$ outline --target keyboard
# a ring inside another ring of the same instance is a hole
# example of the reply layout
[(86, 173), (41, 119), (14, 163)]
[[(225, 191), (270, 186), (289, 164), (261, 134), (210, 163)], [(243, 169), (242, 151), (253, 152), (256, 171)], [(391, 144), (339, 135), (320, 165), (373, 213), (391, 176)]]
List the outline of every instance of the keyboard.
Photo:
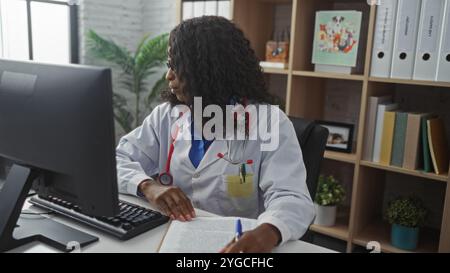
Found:
[(167, 222), (170, 218), (156, 211), (152, 210), (126, 202), (122, 200), (119, 200), (120, 213), (114, 217), (94, 217), (81, 213), (81, 209), (79, 207), (68, 202), (55, 197), (50, 196), (48, 197), (32, 197), (29, 202), (39, 207), (73, 219), (105, 232), (122, 240), (127, 240), (163, 224)]

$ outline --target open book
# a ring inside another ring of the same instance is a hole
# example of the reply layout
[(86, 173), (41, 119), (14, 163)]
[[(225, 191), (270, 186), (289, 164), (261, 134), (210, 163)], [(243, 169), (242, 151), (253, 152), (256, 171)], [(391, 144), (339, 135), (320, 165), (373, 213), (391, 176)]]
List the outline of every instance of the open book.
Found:
[[(216, 253), (229, 243), (235, 236), (235, 224), (238, 217), (195, 217), (192, 221), (188, 222), (172, 221), (160, 247), (159, 252), (168, 253)], [(257, 225), (256, 219), (240, 218), (242, 223), (243, 231), (254, 229)]]

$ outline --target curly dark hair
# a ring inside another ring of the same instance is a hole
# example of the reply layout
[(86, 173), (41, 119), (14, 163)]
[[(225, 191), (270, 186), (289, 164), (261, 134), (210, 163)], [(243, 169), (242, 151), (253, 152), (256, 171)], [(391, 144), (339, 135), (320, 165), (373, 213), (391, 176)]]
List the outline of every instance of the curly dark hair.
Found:
[[(184, 83), (183, 92), (192, 103), (194, 97), (202, 97), (203, 105), (217, 104), (223, 107), (230, 103), (230, 97), (235, 96), (241, 104), (244, 98), (252, 102), (272, 104), (277, 104), (280, 100), (268, 92), (261, 67), (253, 49), (241, 30), (233, 23), (225, 18), (216, 16), (203, 16), (183, 21), (171, 31), (169, 39), (169, 56), (176, 74), (180, 81)], [(162, 99), (173, 104), (181, 104), (169, 90), (162, 92)]]

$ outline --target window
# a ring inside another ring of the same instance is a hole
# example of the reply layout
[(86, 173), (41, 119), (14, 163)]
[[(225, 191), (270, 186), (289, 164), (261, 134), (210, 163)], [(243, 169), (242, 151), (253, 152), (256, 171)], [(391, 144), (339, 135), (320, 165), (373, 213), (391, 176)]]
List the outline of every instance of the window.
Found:
[(230, 1), (228, 0), (184, 0), (182, 8), (182, 19), (184, 20), (205, 15), (213, 15), (222, 16), (226, 18), (230, 19)]
[(42, 62), (59, 63), (78, 63), (78, 48), (77, 1), (71, 0), (0, 0), (0, 57), (21, 60), (34, 60)]

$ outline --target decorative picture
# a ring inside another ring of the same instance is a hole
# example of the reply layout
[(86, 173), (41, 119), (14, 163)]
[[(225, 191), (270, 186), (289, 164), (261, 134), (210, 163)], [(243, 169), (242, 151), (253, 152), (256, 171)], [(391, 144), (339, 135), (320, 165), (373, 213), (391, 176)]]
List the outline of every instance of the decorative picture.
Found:
[(355, 67), (356, 65), (362, 14), (361, 12), (353, 11), (320, 11), (316, 13), (313, 53), (312, 63), (317, 64), (347, 66)]
[(353, 124), (349, 124), (333, 122), (321, 121), (315, 121), (319, 124), (329, 130), (329, 135), (327, 140), (326, 149), (329, 150), (350, 153), (352, 152), (353, 132), (354, 126)]

